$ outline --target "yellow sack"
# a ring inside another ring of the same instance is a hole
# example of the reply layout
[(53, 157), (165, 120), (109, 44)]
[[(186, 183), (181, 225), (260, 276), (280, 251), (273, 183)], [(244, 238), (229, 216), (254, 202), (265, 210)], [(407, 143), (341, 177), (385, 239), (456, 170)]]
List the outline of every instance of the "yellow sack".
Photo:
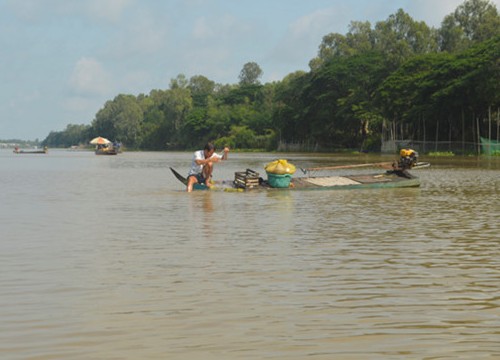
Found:
[(411, 156), (414, 151), (410, 149), (401, 149), (400, 152), (400, 156), (403, 157)]
[(291, 174), (295, 173), (296, 169), (294, 165), (290, 163), (283, 159), (279, 159), (267, 164), (265, 167), (266, 172), (278, 175)]

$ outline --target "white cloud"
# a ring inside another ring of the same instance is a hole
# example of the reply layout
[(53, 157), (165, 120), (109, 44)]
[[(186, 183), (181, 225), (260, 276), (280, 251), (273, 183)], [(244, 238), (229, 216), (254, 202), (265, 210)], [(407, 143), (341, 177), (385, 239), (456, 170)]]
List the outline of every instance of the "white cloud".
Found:
[[(459, 6), (465, 2), (465, 0), (413, 0), (408, 2), (407, 6), (404, 7), (405, 11), (414, 19), (419, 21), (423, 21), (428, 25), (436, 28), (440, 27), (444, 17), (454, 12)], [(490, 3), (496, 6), (497, 10), (500, 10), (500, 0), (489, 0)]]
[[(323, 36), (331, 32), (335, 32), (344, 33), (350, 20), (346, 15), (342, 6), (333, 8), (321, 9), (301, 17), (289, 25), (287, 32), (284, 38), (278, 42), (275, 48), (270, 55), (273, 61), (281, 61), (287, 63), (293, 63), (297, 64), (298, 61), (304, 61), (304, 59), (310, 59), (316, 56), (317, 50), (322, 40)], [(307, 66), (307, 63), (302, 65)], [(308, 69), (304, 67), (301, 69)], [(298, 68), (295, 70), (302, 70)]]
[(13, 12), (17, 16), (21, 19), (27, 21), (31, 21), (37, 18), (41, 13), (43, 9), (43, 6), (41, 2), (34, 0), (16, 1), (18, 0), (8, 0), (6, 4)]
[(232, 68), (233, 63), (230, 61), (234, 56), (229, 49), (221, 45), (215, 45), (213, 46), (205, 46), (188, 49), (187, 47), (183, 52), (182, 59), (182, 63), (179, 67), (179, 72), (184, 74), (189, 77), (196, 75), (203, 75), (217, 82), (221, 82), (221, 79), (225, 79), (232, 78), (237, 79), (238, 74), (234, 68)]
[(191, 24), (189, 36), (183, 41), (173, 45), (172, 50), (179, 57), (172, 59), (178, 69), (188, 77), (195, 75), (203, 75), (217, 82), (237, 82), (239, 73), (245, 62), (256, 61), (260, 54), (254, 49), (266, 47), (269, 34), (265, 32), (265, 24), (236, 17), (232, 14), (224, 13), (218, 17), (210, 16), (202, 16), (195, 19)]
[(87, 98), (79, 96), (73, 96), (75, 97), (71, 97), (64, 100), (64, 108), (72, 112), (78, 113), (81, 112), (85, 112), (90, 107), (94, 105), (94, 101), (90, 100)]
[[(129, 6), (134, 2), (131, 0), (91, 0), (86, 3), (86, 8), (89, 14), (98, 18), (109, 21), (114, 22), (118, 21), (121, 17), (122, 14), (128, 6)], [(68, 0), (62, 0), (65, 2)]]
[(230, 14), (225, 14), (216, 18), (214, 17), (202, 17), (195, 20), (192, 32), (192, 36), (195, 41), (205, 41), (210, 40), (215, 41), (220, 44), (228, 45), (241, 44), (245, 42), (250, 35), (253, 39), (254, 38), (259, 36), (259, 25), (245, 21)]
[(7, 5), (19, 18), (30, 21), (47, 19), (51, 21), (53, 15), (62, 16), (69, 16), (73, 15), (78, 16), (82, 14), (92, 19), (107, 22), (116, 22), (120, 20), (123, 14), (129, 6), (133, 5), (134, 0), (81, 0), (77, 1), (59, 0), (24, 0), (20, 1), (16, 0), (8, 0)]
[(332, 29), (340, 20), (341, 24), (346, 19), (342, 19), (342, 12), (337, 8), (331, 8), (329, 9), (322, 9), (306, 15), (296, 20), (290, 27), (290, 32), (292, 36), (296, 38), (318, 33), (319, 32), (324, 33), (326, 29)]
[(76, 64), (75, 66), (69, 82), (72, 90), (78, 94), (87, 95), (104, 95), (108, 94), (111, 88), (111, 78), (98, 61), (92, 58), (81, 58)]
[(427, 25), (438, 28), (445, 16), (455, 11), (458, 6), (464, 2), (463, 0), (441, 0), (437, 1), (433, 0), (415, 0), (410, 2), (405, 10), (415, 20), (420, 21), (424, 21)]
[[(136, 70), (128, 72), (121, 77), (117, 85), (121, 92), (129, 93), (131, 94), (148, 93), (152, 90), (154, 82), (157, 82), (150, 72), (146, 70)], [(167, 84), (167, 78), (162, 82)]]
[(120, 38), (116, 40), (119, 50), (118, 54), (139, 55), (142, 57), (146, 54), (156, 53), (162, 50), (166, 42), (168, 25), (164, 23), (162, 24), (149, 14), (144, 12), (142, 12), (135, 17), (134, 22), (129, 24), (124, 32), (120, 34)]
[(208, 23), (207, 19), (205, 17), (201, 17), (196, 20), (193, 29), (192, 34), (194, 39), (201, 40), (213, 37), (214, 33), (212, 28)]
[(120, 22), (117, 26), (109, 27), (104, 31), (101, 38), (103, 46), (98, 49), (98, 57), (107, 64), (112, 64), (112, 70), (114, 74), (120, 71), (148, 70), (150, 71), (155, 70), (159, 59), (168, 51), (165, 51), (171, 38), (169, 21), (159, 14), (155, 14), (145, 9), (140, 9), (134, 12), (132, 20), (125, 20)]

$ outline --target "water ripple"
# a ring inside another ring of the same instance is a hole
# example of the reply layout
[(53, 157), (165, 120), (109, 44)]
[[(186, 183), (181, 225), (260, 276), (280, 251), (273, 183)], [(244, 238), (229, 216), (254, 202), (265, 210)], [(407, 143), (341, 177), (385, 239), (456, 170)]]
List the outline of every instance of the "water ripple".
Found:
[[(181, 170), (190, 154), (138, 153), (121, 155), (115, 160), (80, 154), (71, 156), (54, 151), (40, 164), (7, 163), (17, 181), (2, 177), (2, 238), (0, 242), (0, 357), (11, 359), (305, 359), (490, 359), (500, 357), (499, 335), (500, 319), (500, 268), (498, 167), (433, 167), (421, 171), (422, 187), (417, 189), (316, 192), (229, 193), (196, 192), (188, 195), (168, 172), (168, 164)], [(235, 160), (219, 167), (217, 176), (230, 178), (234, 171), (269, 161), (275, 155), (263, 154), (258, 162), (253, 154), (235, 154)]]

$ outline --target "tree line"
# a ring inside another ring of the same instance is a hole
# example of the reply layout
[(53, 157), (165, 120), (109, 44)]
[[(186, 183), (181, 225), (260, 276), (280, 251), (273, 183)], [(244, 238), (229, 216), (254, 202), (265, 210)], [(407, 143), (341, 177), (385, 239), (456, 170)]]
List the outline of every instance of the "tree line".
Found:
[[(200, 74), (189, 78), (182, 74), (171, 80), (168, 90), (156, 89), (141, 95), (120, 94), (106, 102), (89, 125), (68, 125), (64, 131), (50, 133), (41, 145), (52, 147), (67, 147), (78, 144), (87, 144), (90, 139), (98, 135), (121, 142), (128, 148), (147, 150), (178, 150), (195, 148), (214, 140), (218, 146), (229, 146), (235, 149), (255, 149), (276, 150), (279, 143), (313, 143), (322, 149), (333, 150), (349, 148), (377, 151), (383, 138), (424, 139), (428, 137), (453, 141), (476, 141), (478, 135), (492, 131), (486, 119), (498, 119), (500, 103), (500, 17), (494, 4), (486, 0), (467, 0), (443, 19), (440, 28), (436, 29), (414, 19), (401, 9), (373, 26), (368, 22), (351, 21), (347, 34), (330, 33), (323, 37), (317, 56), (309, 61), (310, 71), (297, 71), (276, 82), (261, 84), (262, 69), (255, 61), (243, 65), (237, 84), (219, 84)], [(498, 125), (493, 131), (498, 138)]]

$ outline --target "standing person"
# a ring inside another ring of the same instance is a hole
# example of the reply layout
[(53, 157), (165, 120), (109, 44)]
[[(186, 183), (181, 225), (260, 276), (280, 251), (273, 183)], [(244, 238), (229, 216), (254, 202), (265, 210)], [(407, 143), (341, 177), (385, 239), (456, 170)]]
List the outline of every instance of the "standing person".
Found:
[(228, 157), (229, 148), (225, 147), (222, 154), (215, 153), (216, 147), (211, 143), (207, 143), (203, 150), (199, 150), (194, 153), (191, 168), (188, 174), (187, 191), (191, 192), (195, 183), (210, 185), (213, 169), (213, 164), (227, 159)]

